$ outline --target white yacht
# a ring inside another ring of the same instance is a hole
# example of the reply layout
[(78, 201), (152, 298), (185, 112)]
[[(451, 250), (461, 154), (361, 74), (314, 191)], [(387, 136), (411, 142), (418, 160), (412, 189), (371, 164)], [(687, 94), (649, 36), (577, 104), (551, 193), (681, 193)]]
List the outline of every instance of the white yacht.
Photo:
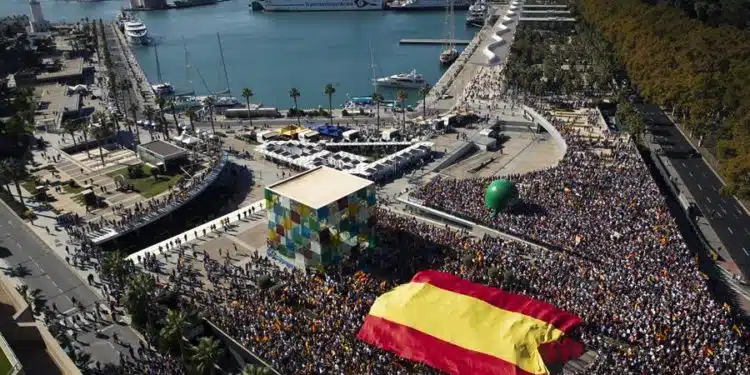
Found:
[(466, 24), (472, 26), (483, 26), (486, 18), (488, 17), (489, 7), (485, 1), (480, 0), (474, 4), (469, 7), (466, 18)]
[(365, 10), (380, 10), (384, 9), (384, 5), (383, 0), (314, 0), (310, 1), (294, 0), (251, 0), (250, 6), (253, 10), (276, 11), (342, 11)]
[(145, 45), (149, 44), (150, 39), (148, 35), (148, 31), (146, 27), (141, 20), (136, 17), (132, 16), (127, 16), (122, 22), (124, 30), (124, 33), (129, 43), (141, 45)]
[[(395, 0), (387, 4), (387, 8), (391, 10), (405, 11), (412, 10), (437, 9), (445, 9), (449, 4), (449, 0)], [(468, 9), (472, 3), (472, 0), (454, 0), (454, 9)]]
[(376, 79), (375, 82), (376, 86), (402, 88), (422, 88), (426, 86), (426, 83), (422, 74), (418, 74), (415, 69), (408, 73), (402, 73)]
[(168, 96), (174, 94), (174, 89), (171, 83), (169, 82), (165, 82), (161, 83), (158, 83), (151, 85), (152, 90), (154, 91), (155, 95), (160, 96)]

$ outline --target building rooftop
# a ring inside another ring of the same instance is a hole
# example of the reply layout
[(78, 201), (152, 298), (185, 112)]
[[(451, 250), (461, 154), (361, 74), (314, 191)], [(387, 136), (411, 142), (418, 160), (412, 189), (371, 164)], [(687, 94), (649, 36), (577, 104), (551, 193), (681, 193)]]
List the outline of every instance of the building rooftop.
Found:
[(37, 80), (42, 81), (46, 81), (80, 76), (83, 72), (84, 62), (83, 58), (76, 58), (68, 60), (66, 59), (61, 60), (62, 67), (61, 70), (54, 72), (44, 72), (36, 76)]
[(68, 375), (80, 375), (81, 371), (77, 369), (74, 363), (46, 327), (42, 323), (35, 320), (30, 307), (16, 289), (17, 284), (12, 280), (3, 277), (0, 281), (0, 330), (2, 334), (0, 341), (0, 371), (3, 375), (10, 372), (3, 372), (11, 367), (22, 370), (25, 374)]
[(139, 147), (142, 147), (159, 155), (166, 158), (167, 157), (187, 152), (182, 148), (167, 142), (161, 140), (157, 140), (153, 141), (139, 145)]
[(328, 167), (323, 166), (302, 173), (266, 187), (271, 191), (312, 208), (316, 209), (324, 206), (341, 198), (349, 195), (373, 184), (372, 181), (359, 177)]

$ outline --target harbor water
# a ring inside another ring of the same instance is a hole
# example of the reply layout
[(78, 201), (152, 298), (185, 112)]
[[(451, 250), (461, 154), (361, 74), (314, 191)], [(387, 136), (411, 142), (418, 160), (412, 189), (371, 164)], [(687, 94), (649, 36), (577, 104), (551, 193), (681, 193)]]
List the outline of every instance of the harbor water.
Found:
[[(144, 22), (158, 49), (162, 79), (173, 84), (177, 92), (195, 91), (198, 95), (219, 92), (227, 89), (216, 33), (220, 34), (231, 94), (241, 99), (242, 88), (250, 87), (255, 95), (250, 101), (286, 109), (293, 105), (288, 91), (295, 86), (300, 92), (299, 104), (301, 108), (327, 107), (328, 100), (323, 87), (330, 82), (336, 89), (333, 99), (334, 107), (343, 104), (348, 97), (366, 96), (372, 93), (373, 60), (377, 77), (416, 70), (431, 84), (437, 82), (444, 70), (438, 60), (443, 45), (399, 45), (399, 39), (446, 39), (445, 12), (440, 10), (413, 12), (369, 11), (272, 13), (250, 11), (246, 0), (229, 0), (215, 5), (184, 9), (143, 12), (136, 13)], [(75, 22), (85, 17), (113, 20), (120, 8), (127, 5), (124, 1), (106, 1), (91, 3), (68, 1), (40, 0), (47, 20)], [(134, 51), (149, 80), (157, 82), (157, 66), (153, 47), (135, 46)], [(0, 15), (29, 14), (28, 0), (5, 0), (0, 3)], [(464, 26), (465, 11), (455, 11), (455, 39), (471, 39), (476, 29)], [(395, 90), (379, 89), (387, 99), (395, 99)], [(408, 102), (415, 103), (420, 95), (411, 90)], [(189, 56), (187, 65), (185, 49)]]

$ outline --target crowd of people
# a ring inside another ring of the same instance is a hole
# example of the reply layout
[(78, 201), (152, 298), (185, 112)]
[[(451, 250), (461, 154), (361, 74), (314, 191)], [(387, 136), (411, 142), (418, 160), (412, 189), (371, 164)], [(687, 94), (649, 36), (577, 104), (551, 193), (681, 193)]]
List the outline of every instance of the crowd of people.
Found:
[[(528, 174), (506, 176), (519, 187), (521, 203), (497, 216), (483, 206), (485, 189), (492, 178), (457, 180), (436, 178), (413, 193), (414, 197), (438, 208), (537, 243), (540, 247), (488, 237), (478, 239), (461, 230), (424, 224), (416, 219), (378, 209), (377, 231), (380, 245), (319, 274), (279, 268), (266, 258), (255, 256), (242, 268), (225, 263), (206, 267), (213, 285), (224, 285), (206, 293), (188, 293), (191, 302), (205, 307), (207, 316), (282, 373), (312, 374), (316, 373), (427, 374), (436, 372), (418, 363), (410, 362), (356, 340), (356, 334), (375, 298), (399, 283), (407, 282), (416, 271), (430, 268), (449, 272), (479, 283), (503, 288), (556, 305), (581, 317), (584, 323), (576, 333), (588, 350), (598, 353), (586, 372), (594, 374), (680, 373), (693, 374), (745, 374), (750, 366), (747, 344), (747, 328), (728, 305), (716, 301), (709, 292), (706, 281), (668, 209), (667, 204), (631, 140), (614, 135), (597, 137), (573, 127), (547, 114), (548, 120), (559, 129), (569, 148), (558, 166)], [(276, 287), (257, 287), (261, 277), (270, 278)]]
[(568, 146), (567, 154), (556, 167), (521, 175), (504, 176), (517, 184), (521, 202), (496, 216), (484, 206), (485, 189), (494, 178), (479, 178), (459, 180), (435, 178), (413, 193), (413, 197), (433, 207), (544, 245), (557, 251), (561, 256), (554, 268), (528, 280), (539, 285), (536, 296), (579, 315), (592, 330), (587, 343), (601, 349), (595, 373), (746, 373), (750, 365), (747, 347), (746, 327), (739, 322), (729, 306), (718, 302), (710, 295), (705, 278), (699, 271), (695, 255), (688, 248), (662, 195), (633, 143), (628, 139), (611, 135), (598, 138), (587, 135), (565, 122), (546, 114), (547, 118), (562, 134)]
[[(73, 221), (67, 220), (64, 226), (69, 235), (80, 243), (88, 239), (94, 239), (109, 230), (121, 231), (138, 225), (144, 222), (152, 220), (152, 216), (157, 215), (165, 209), (171, 210), (173, 205), (181, 205), (185, 200), (190, 198), (191, 192), (195, 191), (196, 187), (204, 183), (208, 177), (212, 177), (220, 172), (215, 168), (211, 168), (203, 171), (189, 178), (185, 177), (178, 180), (165, 196), (153, 198), (143, 202), (137, 202), (128, 208), (121, 205), (111, 207), (112, 213), (116, 216), (103, 216), (96, 220), (77, 224)], [(218, 154), (212, 162), (212, 167), (215, 167), (223, 161)]]

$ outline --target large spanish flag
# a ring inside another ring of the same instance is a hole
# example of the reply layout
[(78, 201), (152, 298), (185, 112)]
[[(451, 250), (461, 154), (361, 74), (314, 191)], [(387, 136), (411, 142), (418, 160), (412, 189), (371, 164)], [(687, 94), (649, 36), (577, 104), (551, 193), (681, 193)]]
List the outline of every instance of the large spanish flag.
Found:
[(410, 360), (419, 361), (452, 374), (548, 374), (543, 357), (561, 362), (582, 355), (583, 345), (563, 336), (580, 323), (580, 318), (539, 301), (468, 281), (453, 275), (431, 270), (417, 273), (410, 283), (399, 286), (377, 298), (357, 336), (362, 340)]

